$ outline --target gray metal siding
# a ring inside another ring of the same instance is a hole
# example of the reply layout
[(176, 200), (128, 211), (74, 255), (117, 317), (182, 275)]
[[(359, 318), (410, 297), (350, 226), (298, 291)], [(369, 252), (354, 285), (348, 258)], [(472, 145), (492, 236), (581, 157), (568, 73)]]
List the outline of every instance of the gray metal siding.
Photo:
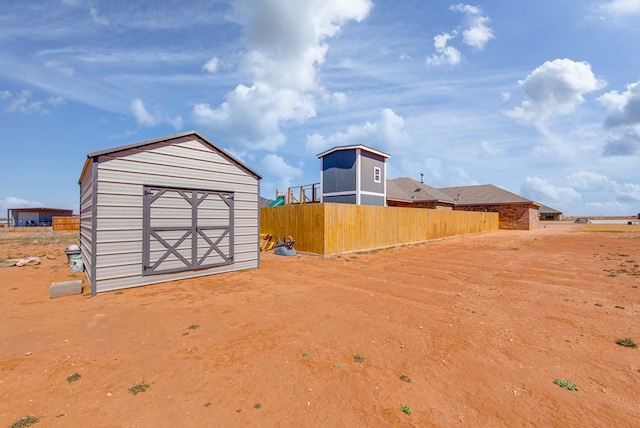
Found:
[(86, 172), (80, 184), (80, 248), (86, 275), (93, 292), (94, 279), (92, 273), (93, 264), (92, 263), (92, 235), (93, 229), (92, 225), (94, 204), (93, 205), (94, 195), (93, 191), (94, 179), (94, 173), (95, 164), (90, 163)]
[(322, 182), (324, 194), (328, 193), (350, 191), (356, 191), (356, 150), (347, 150), (345, 151), (339, 151), (328, 155), (323, 158), (323, 164), (322, 168), (323, 180)]
[(323, 198), (323, 202), (326, 203), (337, 203), (356, 204), (356, 195), (354, 194), (352, 195), (344, 195), (328, 196), (324, 196)]
[(380, 206), (385, 206), (385, 197), (383, 196), (370, 195), (362, 194), (361, 197), (361, 205)]
[[(363, 150), (361, 153), (361, 168), (360, 172), (361, 182), (361, 189), (362, 191), (378, 193), (384, 194), (384, 185), (386, 178), (384, 168), (384, 159), (381, 157), (372, 153), (367, 152)], [(380, 182), (376, 183), (374, 180), (374, 168), (376, 167), (380, 168)], [(363, 200), (361, 204), (370, 205), (372, 204), (366, 204)]]
[[(258, 179), (248, 174), (246, 170), (232, 163), (209, 146), (197, 140), (176, 142), (163, 142), (99, 157), (97, 204), (98, 211), (96, 237), (96, 269), (97, 291), (100, 292), (192, 277), (258, 267), (259, 252), (255, 242), (259, 242)], [(141, 276), (143, 257), (143, 185), (160, 186), (233, 192), (235, 203), (233, 228), (234, 238), (234, 264), (197, 271), (189, 271), (148, 276)]]

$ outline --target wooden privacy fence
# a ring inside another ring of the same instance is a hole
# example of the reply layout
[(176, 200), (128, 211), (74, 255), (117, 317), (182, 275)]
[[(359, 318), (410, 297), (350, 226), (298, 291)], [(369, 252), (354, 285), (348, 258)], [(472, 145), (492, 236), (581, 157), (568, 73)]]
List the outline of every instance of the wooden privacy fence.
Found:
[(53, 231), (80, 231), (80, 220), (79, 216), (55, 216), (52, 218), (53, 222)]
[(326, 255), (386, 247), (459, 235), (497, 230), (499, 226), (498, 213), (424, 209), (391, 207), (383, 207), (327, 203), (277, 206), (260, 208), (260, 232), (282, 239), (289, 234), (295, 238), (295, 247), (298, 251)]

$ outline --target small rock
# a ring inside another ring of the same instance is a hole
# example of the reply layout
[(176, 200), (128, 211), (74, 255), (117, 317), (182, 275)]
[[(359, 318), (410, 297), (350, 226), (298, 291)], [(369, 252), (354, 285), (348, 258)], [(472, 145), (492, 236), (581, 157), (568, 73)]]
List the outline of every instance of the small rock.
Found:
[(25, 352), (25, 356), (31, 356), (32, 354), (32, 352)]

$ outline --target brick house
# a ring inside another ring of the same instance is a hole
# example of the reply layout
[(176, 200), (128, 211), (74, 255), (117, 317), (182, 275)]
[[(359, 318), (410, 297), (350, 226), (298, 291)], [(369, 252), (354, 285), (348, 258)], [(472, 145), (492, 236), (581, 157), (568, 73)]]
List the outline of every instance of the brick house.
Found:
[(540, 204), (493, 185), (482, 185), (440, 188), (439, 190), (450, 197), (455, 201), (454, 210), (499, 212), (499, 228), (510, 230), (527, 230), (539, 228), (539, 213)]
[(560, 220), (561, 217), (563, 213), (548, 206), (542, 205), (539, 210), (539, 219), (542, 221), (555, 221)]
[(499, 228), (509, 230), (529, 230), (539, 227), (539, 209), (542, 205), (493, 185), (482, 185), (441, 188), (437, 189), (407, 177), (402, 177), (387, 181), (387, 206), (434, 209), (457, 210), (499, 213)]

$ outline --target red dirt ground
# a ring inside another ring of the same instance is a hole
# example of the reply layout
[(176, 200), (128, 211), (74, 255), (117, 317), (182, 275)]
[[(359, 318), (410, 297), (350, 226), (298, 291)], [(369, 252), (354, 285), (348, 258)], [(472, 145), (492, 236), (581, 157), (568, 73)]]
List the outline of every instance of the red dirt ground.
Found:
[[(615, 340), (628, 337), (640, 344), (640, 232), (585, 232), (578, 226), (550, 226), (532, 231), (500, 231), (333, 258), (263, 255), (260, 269), (155, 285), (91, 296), (78, 295), (49, 299), (49, 284), (72, 279), (63, 249), (74, 242), (75, 235), (43, 232), (38, 235), (0, 232), (0, 261), (21, 256), (51, 255), (36, 266), (0, 268), (0, 426), (7, 426), (29, 414), (40, 419), (36, 427), (293, 426), (317, 427), (348, 426), (545, 426), (640, 427), (640, 350), (617, 345)], [(556, 378), (573, 382), (580, 390), (571, 391), (554, 384)], [(137, 384), (148, 384), (146, 391), (134, 395), (128, 390)], [(73, 383), (66, 379), (75, 372), (81, 377)], [(412, 409), (410, 416), (401, 411), (402, 405)]]

